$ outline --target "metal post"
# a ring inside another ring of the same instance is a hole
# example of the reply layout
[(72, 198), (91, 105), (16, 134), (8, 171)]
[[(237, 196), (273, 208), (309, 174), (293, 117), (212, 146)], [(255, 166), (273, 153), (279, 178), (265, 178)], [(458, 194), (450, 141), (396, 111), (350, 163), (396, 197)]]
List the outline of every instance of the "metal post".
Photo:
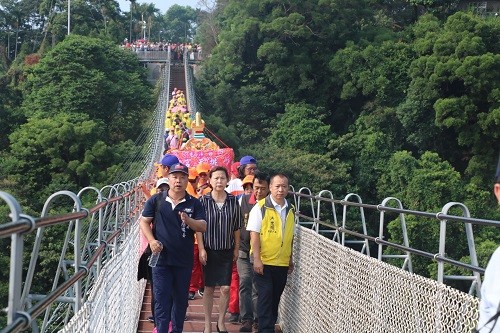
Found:
[[(79, 270), (81, 263), (81, 228), (82, 224), (80, 219), (77, 219), (75, 223), (74, 244), (74, 275)], [(78, 279), (74, 286), (75, 300), (75, 306), (74, 310), (76, 314), (80, 309), (82, 305), (82, 280)]]
[[(446, 228), (447, 220), (440, 220), (440, 224), (439, 245), (438, 254), (440, 257), (444, 257), (445, 255), (446, 232)], [(444, 275), (444, 262), (440, 260), (436, 262), (438, 266), (437, 279), (438, 282), (443, 283)]]
[(68, 0), (68, 17), (67, 19), (68, 23), (67, 32), (68, 36), (70, 34), (71, 18), (71, 0)]
[[(101, 241), (105, 241), (104, 236), (103, 230), (104, 226), (103, 219), (104, 217), (102, 208), (99, 209), (98, 232), (98, 247), (101, 243)], [(97, 271), (96, 273), (98, 277), (101, 271), (103, 258), (105, 252), (103, 252), (103, 254), (99, 256), (98, 260), (97, 261)], [(102, 202), (103, 198), (102, 197), (101, 192), (99, 192), (99, 203)]]
[(130, 9), (130, 17), (129, 34), (129, 43), (132, 43), (132, 14), (133, 4), (132, 0), (131, 0)]
[(24, 241), (22, 234), (13, 234), (11, 237), (11, 256), (10, 265), (9, 288), (8, 310), (7, 323), (11, 324), (15, 318), (16, 312), (21, 310), (22, 305), (20, 301), (21, 295), (21, 285), (20, 281), (22, 281), (22, 269)]
[[(7, 323), (11, 324), (14, 320), (17, 312), (21, 310), (21, 288), (23, 261), (23, 245), (24, 247), (23, 236), (21, 233), (16, 233), (11, 235), (11, 255), (10, 262), (9, 285), (9, 291), (7, 313)], [(5, 192), (0, 191), (0, 199), (6, 202), (10, 209), (10, 213), (9, 215), (13, 223), (18, 222), (22, 211), (20, 206), (16, 199), (9, 194)]]

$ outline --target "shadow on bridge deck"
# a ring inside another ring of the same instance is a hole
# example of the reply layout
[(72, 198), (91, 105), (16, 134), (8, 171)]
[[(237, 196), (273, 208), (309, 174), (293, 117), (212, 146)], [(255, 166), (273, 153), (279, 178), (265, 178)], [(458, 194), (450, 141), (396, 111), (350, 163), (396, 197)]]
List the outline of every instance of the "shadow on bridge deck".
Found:
[[(187, 312), (187, 322), (185, 320), (183, 332), (188, 333), (194, 332), (198, 333), (203, 332), (204, 326), (203, 300), (197, 293), (195, 300), (190, 300)], [(151, 308), (150, 304), (151, 300), (151, 290), (149, 282), (146, 287), (137, 332), (140, 333), (146, 332), (151, 333), (153, 329), (153, 324), (147, 320), (151, 313)], [(217, 332), (215, 325), (217, 318), (218, 310), (219, 292), (218, 287), (215, 292), (214, 305), (212, 317), (212, 331), (213, 333)], [(239, 332), (241, 325), (228, 323), (229, 314), (226, 314), (226, 329), (231, 333)]]

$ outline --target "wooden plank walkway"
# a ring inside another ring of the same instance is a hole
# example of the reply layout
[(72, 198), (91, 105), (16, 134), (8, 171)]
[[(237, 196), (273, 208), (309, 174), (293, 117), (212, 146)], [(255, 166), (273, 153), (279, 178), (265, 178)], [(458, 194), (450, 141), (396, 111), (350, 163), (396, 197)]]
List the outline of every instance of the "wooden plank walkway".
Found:
[[(203, 300), (197, 293), (195, 300), (190, 300), (187, 312), (187, 320), (184, 324), (184, 328), (183, 332), (188, 333), (199, 333), (203, 332), (204, 326)], [(138, 333), (142, 333), (144, 332), (151, 333), (153, 329), (153, 323), (149, 322), (148, 318), (151, 314), (151, 289), (148, 282), (146, 289), (137, 330)], [(216, 325), (218, 309), (219, 292), (217, 288), (214, 296), (214, 304), (212, 318), (212, 333), (216, 333)], [(234, 333), (239, 332), (241, 325), (228, 323), (229, 314), (226, 314), (226, 328), (229, 333)]]

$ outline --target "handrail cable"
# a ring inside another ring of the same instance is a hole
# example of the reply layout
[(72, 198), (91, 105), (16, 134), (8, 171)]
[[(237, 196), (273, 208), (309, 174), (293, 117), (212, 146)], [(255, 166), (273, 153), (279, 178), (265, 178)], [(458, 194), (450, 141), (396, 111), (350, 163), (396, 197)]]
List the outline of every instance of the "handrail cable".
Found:
[(203, 128), (210, 134), (210, 136), (214, 138), (221, 143), (223, 147), (228, 148), (229, 146), (216, 135), (211, 131), (210, 132), (210, 128), (209, 130), (208, 127)]

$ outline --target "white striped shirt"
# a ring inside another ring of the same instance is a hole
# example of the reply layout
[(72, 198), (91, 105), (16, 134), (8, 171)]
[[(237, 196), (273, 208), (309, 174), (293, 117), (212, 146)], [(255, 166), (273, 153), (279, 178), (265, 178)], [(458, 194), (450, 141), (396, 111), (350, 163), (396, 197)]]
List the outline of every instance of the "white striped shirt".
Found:
[(205, 210), (207, 226), (206, 232), (203, 235), (204, 245), (206, 249), (217, 250), (226, 250), (234, 248), (234, 232), (242, 227), (242, 215), (240, 206), (236, 197), (231, 194), (227, 194), (225, 201), (222, 207), (220, 209), (212, 197), (211, 193), (209, 193), (199, 198)]

